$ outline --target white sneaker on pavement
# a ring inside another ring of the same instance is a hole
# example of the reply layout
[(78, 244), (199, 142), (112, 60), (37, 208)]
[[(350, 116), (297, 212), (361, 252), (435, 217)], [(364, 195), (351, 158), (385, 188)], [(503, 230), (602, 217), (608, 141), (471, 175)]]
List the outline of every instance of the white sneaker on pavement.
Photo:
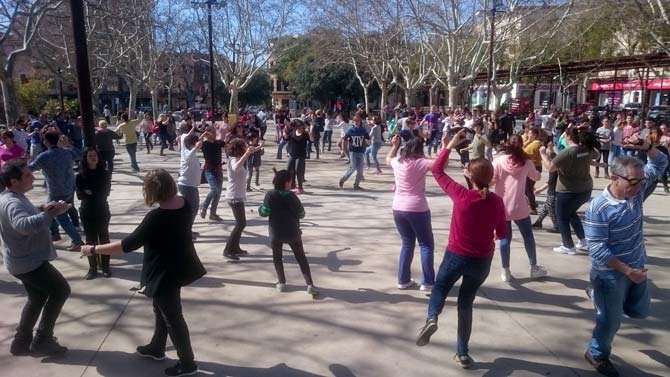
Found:
[(531, 278), (538, 278), (543, 277), (549, 275), (544, 267), (537, 265), (533, 265), (535, 266), (531, 266), (530, 273)]
[(562, 245), (558, 247), (554, 247), (553, 250), (554, 252), (559, 253), (571, 255), (575, 255), (576, 254), (576, 250), (573, 246), (573, 248), (568, 248)]
[(575, 248), (582, 251), (588, 251), (588, 245), (586, 239), (581, 239), (575, 246)]
[(512, 278), (511, 271), (504, 268), (501, 274), (501, 280), (504, 282), (510, 282)]

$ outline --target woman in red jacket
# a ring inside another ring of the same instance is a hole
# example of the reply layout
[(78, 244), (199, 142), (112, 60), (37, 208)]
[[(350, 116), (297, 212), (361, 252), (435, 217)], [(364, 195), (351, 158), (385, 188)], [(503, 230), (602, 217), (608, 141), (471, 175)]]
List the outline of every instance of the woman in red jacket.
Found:
[(465, 131), (459, 131), (449, 143), (446, 133), (442, 140), (443, 149), (432, 168), (433, 175), (440, 186), (454, 203), (450, 228), (449, 241), (430, 297), (427, 320), (416, 341), (417, 346), (425, 346), (437, 329), (437, 319), (443, 308), (448, 294), (453, 285), (462, 277), (458, 300), (458, 309), (457, 352), (454, 358), (465, 369), (473, 368), (474, 362), (469, 355), (468, 344), (472, 327), (472, 305), (478, 290), (488, 276), (495, 247), (494, 237), (501, 240), (507, 237), (508, 227), (505, 218), (505, 208), (501, 198), (488, 190), (493, 174), (492, 163), (483, 158), (471, 160), (465, 175), (472, 181), (474, 188), (470, 190), (455, 181), (444, 172), (451, 150), (465, 140)]

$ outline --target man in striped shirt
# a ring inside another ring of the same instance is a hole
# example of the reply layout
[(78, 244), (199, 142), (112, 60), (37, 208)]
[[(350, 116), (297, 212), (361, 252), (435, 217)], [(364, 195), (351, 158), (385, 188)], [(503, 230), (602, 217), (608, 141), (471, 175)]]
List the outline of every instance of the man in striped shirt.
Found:
[(620, 325), (623, 313), (632, 318), (645, 318), (650, 312), (650, 299), (647, 284), (646, 253), (643, 235), (643, 210), (644, 192), (651, 185), (655, 186), (658, 178), (668, 165), (668, 158), (654, 147), (648, 151), (648, 162), (644, 166), (641, 160), (630, 156), (622, 156), (617, 158), (611, 167), (611, 182), (601, 194), (593, 199), (586, 213), (584, 225), (591, 261), (590, 281), (593, 288), (592, 297), (597, 310), (596, 325), (585, 358), (599, 373), (608, 376), (619, 376), (618, 372), (609, 360), (612, 341)]

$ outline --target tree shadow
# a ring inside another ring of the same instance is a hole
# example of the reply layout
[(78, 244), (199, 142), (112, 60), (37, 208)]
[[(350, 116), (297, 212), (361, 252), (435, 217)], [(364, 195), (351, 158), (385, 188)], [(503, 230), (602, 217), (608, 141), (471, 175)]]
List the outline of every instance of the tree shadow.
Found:
[(0, 294), (13, 295), (20, 295), (25, 294), (25, 291), (22, 285), (16, 281), (0, 281)]
[[(481, 377), (503, 377), (519, 375), (518, 371), (525, 371), (540, 376), (599, 376), (599, 374), (593, 370), (589, 369), (582, 369), (566, 366), (535, 362), (511, 358), (502, 357), (495, 359), (492, 363), (486, 362), (477, 362), (473, 369), (478, 370), (488, 370)], [(635, 367), (625, 363), (621, 363), (618, 367), (621, 376), (633, 376), (640, 377), (644, 376), (651, 377), (662, 377), (658, 375), (645, 372)]]
[(426, 305), (428, 301), (426, 298), (420, 298), (412, 296), (407, 293), (391, 293), (383, 292), (368, 288), (359, 288), (355, 290), (344, 290), (320, 287), (319, 295), (315, 298), (319, 300), (330, 298), (352, 304), (379, 303), (397, 304), (407, 302), (418, 303), (422, 305)]
[(660, 351), (656, 350), (640, 350), (641, 353), (647, 356), (651, 359), (659, 363), (667, 368), (670, 368), (670, 356), (662, 353)]
[[(95, 368), (96, 372), (102, 376), (109, 377), (143, 376), (154, 375), (162, 375), (162, 371), (174, 363), (170, 361), (155, 361), (142, 358), (135, 354), (121, 351), (69, 350), (66, 355), (57, 358), (53, 357), (44, 358), (41, 362), (49, 364), (78, 365), (87, 368)], [(325, 377), (325, 376), (294, 368), (285, 363), (281, 363), (268, 368), (234, 366), (205, 361), (197, 361), (200, 371), (197, 375), (202, 375), (238, 377), (284, 377), (288, 376), (297, 377)]]
[(341, 364), (331, 364), (330, 366), (329, 364), (329, 369), (333, 375), (335, 377), (356, 377), (354, 373), (346, 366)]
[[(342, 267), (349, 266), (358, 266), (362, 264), (362, 260), (352, 259), (339, 259), (338, 254), (343, 251), (350, 250), (349, 246), (341, 249), (330, 251), (327, 253), (326, 257), (322, 257), (308, 256), (308, 260), (310, 264), (325, 265), (331, 273), (332, 272), (355, 273), (368, 274), (375, 273), (372, 271), (341, 270)], [(289, 248), (289, 250), (282, 250), (288, 254), (283, 257), (285, 263), (297, 264), (297, 262)]]

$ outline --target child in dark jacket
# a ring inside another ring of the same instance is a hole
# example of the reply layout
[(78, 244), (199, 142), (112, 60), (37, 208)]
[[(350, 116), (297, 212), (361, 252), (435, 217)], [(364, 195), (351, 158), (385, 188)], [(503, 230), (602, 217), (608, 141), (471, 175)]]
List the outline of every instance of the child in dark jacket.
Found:
[(264, 217), (269, 217), (269, 234), (273, 256), (273, 260), (278, 278), (276, 289), (282, 293), (287, 289), (282, 257), (282, 248), (284, 243), (288, 243), (295, 256), (307, 285), (307, 293), (311, 295), (318, 295), (318, 290), (313, 283), (309, 266), (304, 250), (299, 222), (305, 215), (304, 209), (298, 197), (291, 191), (292, 175), (288, 170), (275, 171), (275, 176), (273, 180), (274, 190), (268, 191), (259, 210), (259, 214)]

